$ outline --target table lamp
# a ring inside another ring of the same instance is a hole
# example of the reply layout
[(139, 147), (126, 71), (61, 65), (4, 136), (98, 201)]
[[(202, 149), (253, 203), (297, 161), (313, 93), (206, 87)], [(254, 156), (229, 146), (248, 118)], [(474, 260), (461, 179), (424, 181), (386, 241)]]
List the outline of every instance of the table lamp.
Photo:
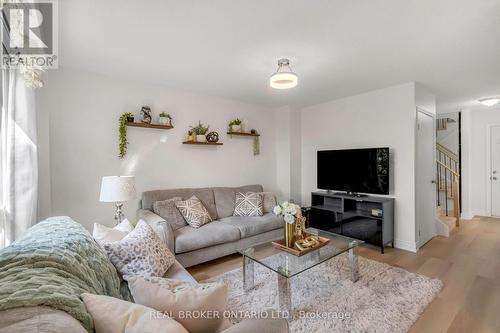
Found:
[(116, 211), (114, 218), (118, 224), (123, 220), (124, 216), (123, 211), (122, 213), (123, 202), (131, 200), (136, 199), (135, 178), (134, 176), (106, 176), (102, 178), (100, 197), (100, 202), (115, 202)]

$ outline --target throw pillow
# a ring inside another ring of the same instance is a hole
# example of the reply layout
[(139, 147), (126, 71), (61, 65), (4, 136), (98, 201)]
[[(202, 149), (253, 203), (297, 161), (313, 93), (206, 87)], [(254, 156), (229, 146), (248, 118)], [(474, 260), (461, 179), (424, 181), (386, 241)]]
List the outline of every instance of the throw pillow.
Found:
[[(161, 311), (168, 311), (172, 317), (185, 327), (191, 333), (207, 333), (216, 332), (223, 321), (224, 317), (223, 311), (225, 310), (227, 299), (227, 288), (225, 284), (221, 283), (205, 283), (201, 284), (166, 278), (151, 277), (153, 278), (132, 277), (128, 279), (128, 286), (136, 303)], [(178, 314), (190, 314), (190, 312), (211, 313), (212, 315), (201, 318), (190, 318), (187, 316)]]
[(129, 221), (128, 219), (124, 219), (121, 223), (112, 228), (102, 225), (98, 223), (94, 223), (93, 232), (92, 234), (94, 239), (100, 244), (108, 243), (112, 242), (119, 241), (125, 237), (129, 232), (133, 231), (134, 227)]
[(188, 333), (188, 331), (179, 323), (156, 310), (145, 306), (102, 295), (98, 295), (83, 293), (81, 297), (85, 305), (93, 320), (96, 333), (115, 333), (119, 332), (138, 333)]
[(211, 222), (213, 220), (207, 210), (202, 203), (197, 197), (193, 195), (192, 197), (187, 200), (183, 201), (177, 201), (175, 204), (181, 213), (188, 224), (194, 228), (198, 228), (207, 223)]
[(163, 276), (165, 273), (175, 261), (175, 257), (147, 223), (140, 219), (135, 229), (120, 241), (104, 244), (104, 248), (106, 251), (110, 260), (117, 269), (123, 276), (128, 275), (138, 275), (146, 277), (155, 276)]
[(175, 202), (183, 200), (181, 197), (175, 197), (170, 199), (161, 201), (156, 201), (153, 205), (153, 209), (154, 213), (158, 215), (171, 224), (173, 230), (176, 230), (187, 225), (187, 224), (183, 216), (179, 211), (175, 205)]
[(263, 195), (259, 193), (251, 192), (247, 192), (243, 193), (241, 192), (236, 193), (235, 208), (233, 216), (263, 216)]
[(277, 205), (277, 201), (275, 196), (273, 192), (259, 192), (259, 194), (263, 195), (263, 213), (269, 213), (273, 212), (274, 207)]

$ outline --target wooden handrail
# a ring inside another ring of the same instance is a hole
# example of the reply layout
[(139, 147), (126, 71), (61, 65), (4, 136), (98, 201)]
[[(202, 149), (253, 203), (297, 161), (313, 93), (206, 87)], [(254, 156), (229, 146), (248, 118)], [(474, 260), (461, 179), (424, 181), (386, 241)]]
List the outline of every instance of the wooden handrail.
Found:
[(459, 162), (458, 156), (450, 150), (442, 145), (438, 143), (436, 143), (437, 150), (438, 150), (454, 161), (457, 162)]
[[(453, 207), (456, 226), (460, 226), (460, 202), (459, 198), (460, 184), (460, 174), (452, 169), (448, 166), (440, 161), (436, 160), (438, 167), (442, 167), (449, 172), (453, 176), (451, 180), (451, 186), (453, 201)], [(445, 189), (445, 200), (447, 200), (448, 191), (449, 190)], [(439, 189), (439, 182), (438, 187)]]
[(444, 167), (445, 168), (455, 176), (459, 178), (460, 176), (460, 174), (452, 169), (448, 166), (440, 161), (436, 161), (437, 163), (438, 164)]

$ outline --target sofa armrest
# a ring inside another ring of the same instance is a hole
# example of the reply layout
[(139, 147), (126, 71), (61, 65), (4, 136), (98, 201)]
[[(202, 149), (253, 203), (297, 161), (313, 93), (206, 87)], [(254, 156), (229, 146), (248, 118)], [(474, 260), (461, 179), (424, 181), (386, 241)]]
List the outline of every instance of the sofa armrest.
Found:
[(175, 243), (174, 232), (171, 224), (158, 215), (149, 210), (143, 209), (139, 209), (137, 212), (137, 220), (143, 220), (150, 225), (160, 238), (167, 246), (172, 253), (175, 254)]
[(246, 319), (235, 325), (231, 327), (220, 332), (221, 333), (252, 333), (256, 332), (263, 333), (288, 333), (289, 331), (288, 323), (286, 319)]

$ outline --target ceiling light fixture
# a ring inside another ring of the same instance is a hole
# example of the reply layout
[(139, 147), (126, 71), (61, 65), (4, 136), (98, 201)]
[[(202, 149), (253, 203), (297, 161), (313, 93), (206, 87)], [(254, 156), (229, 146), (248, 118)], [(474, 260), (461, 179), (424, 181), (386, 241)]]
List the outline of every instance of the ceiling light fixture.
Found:
[(293, 72), (291, 68), (289, 59), (278, 59), (278, 68), (276, 72), (270, 77), (270, 87), (277, 89), (289, 89), (297, 86), (298, 80), (297, 75)]
[(488, 98), (484, 98), (479, 100), (480, 103), (484, 105), (489, 107), (498, 104), (500, 101), (500, 97), (490, 97)]

